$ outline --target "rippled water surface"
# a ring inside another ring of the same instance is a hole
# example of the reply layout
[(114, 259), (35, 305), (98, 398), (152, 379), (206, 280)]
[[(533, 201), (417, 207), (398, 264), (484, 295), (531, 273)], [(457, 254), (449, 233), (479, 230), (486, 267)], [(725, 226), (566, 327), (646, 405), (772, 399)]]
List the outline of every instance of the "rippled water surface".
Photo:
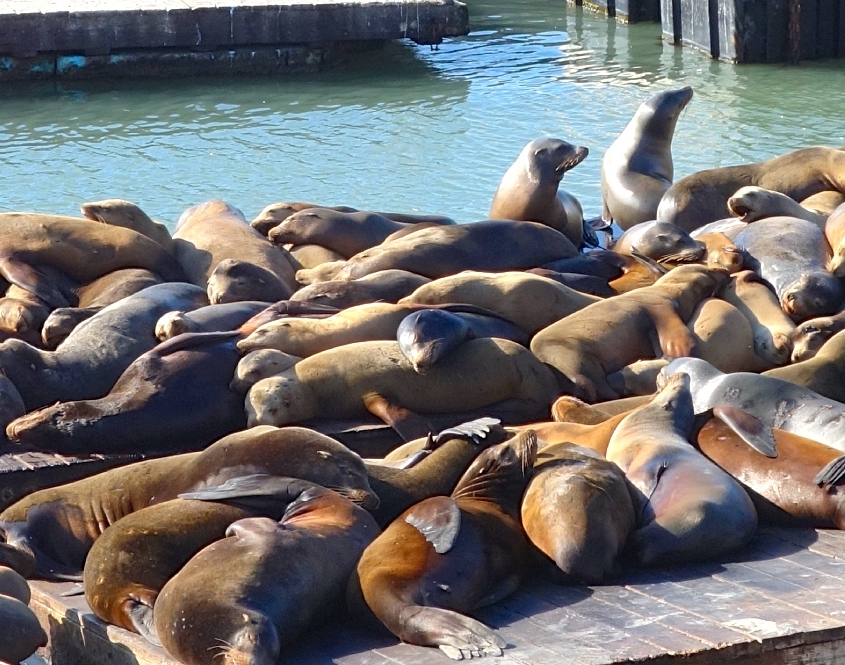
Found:
[(249, 219), (270, 201), (301, 200), (400, 211), (440, 212), (465, 222), (485, 218), (499, 179), (529, 139), (551, 135), (589, 147), (592, 155), (564, 179), (564, 187), (580, 198), (588, 216), (600, 214), (600, 157), (644, 99), (660, 89), (692, 85), (696, 96), (679, 122), (674, 143), (676, 177), (702, 168), (760, 160), (809, 144), (845, 145), (845, 62), (806, 63), (796, 67), (768, 65), (739, 67), (713, 62), (698, 52), (661, 43), (658, 24), (625, 26), (557, 0), (470, 1), (471, 35), (442, 44), (438, 50), (396, 42), (319, 75), (277, 78), (43, 84), (3, 87), (0, 91), (0, 157), (3, 163), (0, 208), (75, 214), (83, 201), (114, 197), (134, 200), (156, 218), (172, 223), (186, 206), (211, 198), (223, 198), (241, 207)]

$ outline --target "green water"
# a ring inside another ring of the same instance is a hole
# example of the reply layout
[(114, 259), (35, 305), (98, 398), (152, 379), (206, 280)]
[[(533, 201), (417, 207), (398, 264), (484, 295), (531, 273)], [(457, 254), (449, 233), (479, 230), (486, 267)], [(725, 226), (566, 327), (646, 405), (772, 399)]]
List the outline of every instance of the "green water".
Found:
[(590, 148), (591, 156), (564, 179), (564, 187), (580, 198), (588, 216), (600, 214), (600, 157), (628, 121), (639, 103), (657, 90), (692, 85), (695, 97), (679, 122), (674, 143), (676, 177), (707, 167), (755, 161), (811, 144), (845, 145), (845, 61), (806, 63), (799, 66), (733, 66), (711, 61), (700, 53), (662, 43), (658, 24), (626, 26), (556, 0), (470, 0), (471, 35), (442, 44), (438, 50), (396, 42), (319, 75), (278, 78), (74, 83), (4, 86), (0, 91), (0, 209), (75, 214), (81, 202), (114, 197), (134, 200), (155, 217), (172, 223), (189, 204), (220, 197), (242, 208), (249, 219), (270, 201), (303, 200), (373, 209), (444, 213), (464, 222), (485, 218), (498, 180), (528, 140), (552, 135)]

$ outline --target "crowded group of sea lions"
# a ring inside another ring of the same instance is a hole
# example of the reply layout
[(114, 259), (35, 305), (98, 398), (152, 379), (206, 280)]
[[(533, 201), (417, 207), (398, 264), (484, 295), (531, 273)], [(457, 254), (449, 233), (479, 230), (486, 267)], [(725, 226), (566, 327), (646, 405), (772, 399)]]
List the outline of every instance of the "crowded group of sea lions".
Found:
[[(0, 660), (18, 662), (47, 640), (29, 609), (27, 579), (82, 580), (87, 601), (101, 619), (141, 634), (184, 663), (274, 663), (282, 650), (325, 614), (346, 607), (353, 619), (458, 659), (501, 654), (507, 643), (467, 613), (511, 594), (526, 574), (570, 584), (605, 583), (627, 567), (675, 564), (730, 554), (749, 542), (759, 523), (843, 528), (839, 486), (845, 477), (845, 291), (845, 151), (809, 147), (760, 163), (701, 171), (674, 182), (670, 142), (692, 89), (661, 92), (646, 100), (603, 158), (603, 222), (585, 220), (580, 203), (559, 184), (589, 151), (551, 137), (530, 142), (501, 179), (487, 221), (459, 224), (444, 216), (370, 212), (304, 203), (273, 203), (249, 223), (237, 208), (216, 200), (186, 210), (171, 233), (131, 202), (110, 200), (82, 205), (84, 219), (32, 213), (0, 213), (0, 272), (8, 287), (0, 303), (0, 411), (6, 451), (36, 450), (64, 454), (131, 453), (149, 458), (29, 495), (0, 512), (0, 624)], [(343, 431), (354, 448), (355, 433), (380, 427), (391, 442), (383, 459), (366, 459), (325, 433)], [(610, 221), (625, 231), (608, 250), (596, 242)]]

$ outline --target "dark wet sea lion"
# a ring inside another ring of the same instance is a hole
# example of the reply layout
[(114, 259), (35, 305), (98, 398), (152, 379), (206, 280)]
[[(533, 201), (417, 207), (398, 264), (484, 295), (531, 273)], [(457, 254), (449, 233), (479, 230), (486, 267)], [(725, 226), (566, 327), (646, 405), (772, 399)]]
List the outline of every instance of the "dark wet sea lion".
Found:
[(571, 583), (592, 584), (601, 583), (616, 570), (618, 557), (636, 524), (633, 503), (625, 476), (618, 467), (593, 450), (568, 443), (544, 446), (538, 454), (533, 476), (525, 492), (521, 507), (521, 520), (527, 536), (549, 564), (543, 569), (554, 579)]
[(14, 598), (28, 606), (31, 598), (31, 591), (25, 578), (14, 570), (5, 566), (0, 566), (0, 595)]
[[(555, 260), (575, 256), (578, 252), (574, 244), (563, 234), (545, 225), (531, 222), (503, 220), (488, 220), (466, 224), (426, 228), (394, 241), (364, 251), (351, 258), (339, 273), (345, 279), (355, 279), (381, 270), (402, 269), (434, 279), (454, 274), (464, 270), (497, 271), (518, 270), (536, 267)], [(502, 246), (507, 246), (509, 251), (501, 252)]]
[[(316, 488), (304, 492), (286, 511), (279, 523), (262, 517), (240, 520), (226, 529), (226, 538), (208, 546), (187, 563), (165, 586), (155, 605), (155, 624), (166, 651), (188, 665), (214, 665), (219, 662), (268, 664), (276, 662), (282, 649), (320, 616), (338, 606), (349, 577), (366, 546), (375, 538), (379, 531), (370, 515), (330, 490)], [(236, 567), (221, 580), (219, 570)]]
[(607, 281), (601, 278), (590, 275), (584, 275), (573, 273), (564, 273), (542, 268), (534, 268), (526, 272), (551, 279), (567, 287), (583, 293), (600, 297), (610, 297), (617, 294), (611, 289)]
[(517, 159), (506, 171), (494, 195), (489, 214), (489, 219), (520, 220), (542, 223), (564, 233), (577, 248), (583, 241), (583, 212), (580, 204), (574, 196), (560, 189), (560, 184), (566, 172), (574, 168), (589, 155), (587, 147), (573, 145), (559, 139), (544, 138), (531, 141), (523, 149)]
[(317, 480), (324, 486), (344, 491), (370, 509), (377, 507), (378, 499), (370, 487), (366, 468), (360, 457), (334, 439), (305, 428), (258, 427), (228, 435), (202, 451), (139, 462), (103, 472), (89, 478), (32, 493), (0, 513), (0, 565), (7, 565), (27, 577), (34, 575), (49, 579), (80, 575), (90, 546), (110, 524), (143, 507), (177, 498), (178, 494), (217, 485), (246, 473), (261, 473)]
[(84, 217), (91, 220), (130, 229), (147, 237), (159, 244), (170, 253), (174, 254), (175, 248), (172, 237), (166, 226), (153, 220), (138, 206), (131, 202), (119, 199), (108, 199), (95, 202), (83, 203), (80, 209)]
[(655, 219), (660, 200), (673, 181), (674, 175), (671, 145), (678, 117), (694, 95), (691, 87), (657, 93), (641, 104), (624, 130), (606, 151), (602, 161), (601, 178), (601, 188), (603, 204), (603, 219), (613, 221), (624, 230), (640, 223)]
[(96, 398), (106, 394), (121, 374), (136, 358), (156, 345), (157, 341), (154, 334), (155, 321), (168, 311), (192, 309), (207, 304), (206, 296), (202, 289), (187, 283), (168, 283), (152, 286), (109, 306), (81, 324), (53, 351), (42, 351), (17, 340), (9, 340), (0, 345), (0, 367), (18, 389), (29, 411), (56, 401)]
[(736, 236), (735, 242), (746, 254), (745, 266), (756, 272), (774, 288), (784, 311), (796, 321), (836, 313), (842, 304), (844, 292), (838, 280), (826, 268), (831, 257), (830, 248), (821, 230), (811, 222), (793, 217), (771, 217), (751, 224)]
[(39, 648), (47, 645), (48, 637), (32, 610), (25, 604), (16, 598), (0, 595), (0, 624), (4, 628), (0, 633), (0, 661), (7, 663), (19, 663), (28, 658)]
[(287, 300), (274, 303), (245, 322), (239, 329), (245, 335), (249, 335), (261, 326), (274, 320), (285, 317), (299, 317), (326, 318), (341, 311), (332, 306)]
[(319, 282), (303, 287), (291, 296), (291, 300), (324, 304), (342, 308), (373, 302), (381, 302), (394, 303), (408, 295), (421, 286), (431, 281), (425, 277), (401, 270), (386, 270), (373, 273), (356, 280), (348, 280)]
[(662, 262), (697, 262), (703, 257), (705, 250), (703, 246), (692, 238), (686, 231), (670, 223), (654, 221), (646, 221), (631, 227), (614, 243), (612, 249), (621, 254), (631, 254), (635, 253)]
[(795, 327), (791, 337), (793, 348), (791, 359), (794, 364), (814, 357), (828, 340), (845, 328), (845, 309), (836, 314), (826, 317), (820, 317), (807, 320)]
[[(792, 527), (845, 528), (845, 494), (842, 487), (842, 452), (807, 438), (777, 429), (773, 432), (777, 444), (778, 458), (768, 458), (751, 449), (728, 426), (716, 419), (711, 419), (699, 432), (696, 439), (699, 449), (710, 459), (743, 484), (754, 502), (761, 522)], [(829, 473), (822, 472), (834, 464)]]
[[(237, 261), (235, 265), (254, 264), (268, 273), (246, 275), (247, 282), (255, 287), (261, 295), (255, 295), (236, 280), (223, 279), (215, 286), (214, 294), (217, 299), (224, 298), (230, 283), (242, 300), (281, 300), (287, 298), (298, 288), (292, 263), (287, 257), (287, 251), (280, 247), (275, 247), (246, 223), (242, 213), (236, 208), (222, 201), (210, 201), (187, 209), (180, 218), (174, 237), (177, 247), (176, 255), (188, 276), (189, 281), (203, 288), (208, 286), (211, 277), (218, 265), (226, 259)], [(265, 296), (269, 288), (275, 291), (274, 297)], [(228, 263), (230, 273), (234, 266)]]
[(541, 269), (547, 269), (564, 273), (572, 273), (595, 276), (609, 281), (621, 277), (624, 273), (624, 269), (630, 262), (630, 258), (606, 249), (594, 249), (587, 253), (570, 258), (556, 261), (540, 266)]
[(355, 617), (374, 617), (404, 642), (428, 646), (438, 646), (446, 655), (456, 659), (485, 655), (499, 655), (507, 643), (487, 627), (463, 614), (507, 596), (518, 587), (527, 553), (527, 543), (519, 519), (519, 504), (537, 454), (537, 437), (529, 431), (482, 452), (465, 473), (450, 496), (433, 497), (413, 506), (393, 522), (365, 551), (349, 582), (347, 600)]
[(638, 516), (637, 528), (629, 542), (634, 555), (641, 565), (656, 565), (709, 559), (741, 548), (753, 535), (757, 526), (757, 516), (752, 502), (739, 483), (696, 450), (689, 442), (694, 422), (693, 401), (689, 391), (689, 378), (685, 373), (670, 374), (662, 389), (650, 404), (630, 413), (616, 428), (608, 446), (607, 459), (619, 465), (635, 489), (635, 511)]
[(839, 332), (829, 339), (812, 358), (786, 366), (774, 368), (762, 374), (787, 381), (806, 388), (835, 401), (845, 403), (845, 383), (841, 380), (845, 372), (845, 332)]
[(163, 315), (156, 323), (155, 332), (157, 339), (163, 341), (184, 333), (234, 331), (251, 318), (271, 306), (270, 302), (254, 301), (238, 301), (224, 304), (214, 304), (187, 312), (174, 311)]
[(797, 150), (766, 161), (744, 165), (716, 168), (697, 172), (675, 182), (663, 196), (657, 211), (657, 219), (674, 223), (689, 231), (723, 217), (727, 210), (727, 200), (741, 187), (753, 185), (785, 194), (796, 201), (800, 201), (814, 194), (831, 189), (845, 192), (845, 152), (832, 148), (817, 146)]

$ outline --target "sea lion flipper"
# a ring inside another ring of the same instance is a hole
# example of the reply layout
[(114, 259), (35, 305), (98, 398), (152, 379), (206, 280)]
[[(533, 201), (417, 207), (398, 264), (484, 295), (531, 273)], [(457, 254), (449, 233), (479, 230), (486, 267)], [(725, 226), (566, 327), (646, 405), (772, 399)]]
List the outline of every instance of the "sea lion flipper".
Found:
[(432, 428), (425, 418), (409, 410), (394, 404), (381, 395), (373, 392), (363, 396), (364, 405), (367, 411), (379, 418), (396, 431), (405, 442), (425, 437)]
[(228, 479), (223, 484), (179, 494), (177, 498), (210, 501), (219, 501), (257, 497), (270, 497), (292, 501), (296, 499), (302, 492), (315, 485), (307, 481), (286, 477), (275, 476), (267, 474), (252, 474)]
[(827, 485), (831, 486), (841, 484), (845, 479), (845, 455), (836, 458), (823, 467), (813, 479), (813, 483), (820, 486)]
[(492, 427), (500, 424), (501, 420), (497, 418), (483, 417), (440, 431), (432, 440), (433, 447), (435, 448), (450, 438), (461, 438), (472, 442), (478, 444), (486, 437)]
[(153, 644), (160, 647), (162, 646), (157, 634), (154, 621), (152, 608), (144, 604), (133, 600), (126, 601), (126, 615), (130, 620), (136, 632)]
[(62, 292), (45, 274), (28, 264), (8, 256), (0, 256), (0, 275), (9, 282), (33, 294), (54, 308), (72, 306)]
[(489, 655), (499, 656), (507, 645), (506, 641), (481, 622), (453, 611), (435, 607), (417, 607), (407, 608), (414, 613), (403, 620), (403, 633), (413, 635), (412, 643), (435, 646), (439, 647), (444, 654), (455, 660), (470, 659), (474, 657)]
[(441, 496), (431, 498), (415, 506), (405, 519), (406, 522), (415, 528), (433, 545), (436, 552), (440, 554), (448, 552), (454, 543), (460, 529), (461, 519), (460, 511), (455, 500), (449, 497)]
[(756, 417), (737, 407), (723, 405), (713, 408), (713, 414), (727, 425), (751, 447), (767, 457), (777, 458), (776, 443), (772, 430)]

